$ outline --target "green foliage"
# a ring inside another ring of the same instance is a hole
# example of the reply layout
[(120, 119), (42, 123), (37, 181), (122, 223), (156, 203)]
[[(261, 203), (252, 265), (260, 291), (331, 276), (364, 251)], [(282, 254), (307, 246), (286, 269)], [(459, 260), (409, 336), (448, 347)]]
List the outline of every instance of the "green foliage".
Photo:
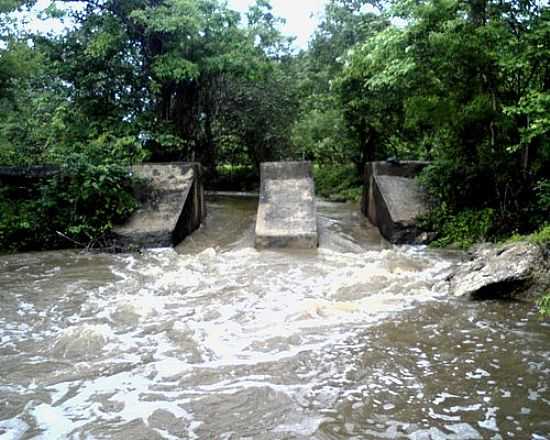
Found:
[[(548, 59), (550, 52), (550, 9), (533, 3), (512, 1), (475, 3), (453, 0), (431, 0), (416, 3), (404, 0), (392, 3), (389, 14), (404, 20), (403, 25), (387, 27), (354, 48), (344, 69), (335, 82), (348, 126), (356, 134), (357, 146), (364, 160), (382, 159), (390, 155), (402, 158), (416, 158), (433, 160), (421, 179), (436, 206), (443, 206), (457, 220), (448, 228), (462, 230), (461, 217), (468, 220), (473, 212), (493, 211), (490, 235), (503, 236), (517, 229), (523, 233), (535, 230), (548, 215), (541, 179), (545, 179), (550, 169)], [(449, 229), (444, 235), (453, 236)]]
[(539, 229), (531, 234), (525, 235), (520, 234), (516, 233), (507, 238), (505, 242), (508, 243), (518, 242), (522, 241), (526, 241), (532, 244), (538, 245), (544, 247), (550, 247), (550, 224), (545, 224)]
[(467, 166), (463, 163), (457, 160), (450, 158), (446, 158), (437, 161), (426, 167), (418, 179), (420, 183), (424, 188), (428, 188), (431, 197), (435, 206), (439, 204), (447, 206), (449, 210), (454, 212), (466, 209), (471, 205), (473, 201), (477, 204), (489, 200), (486, 183), (480, 176), (482, 172), (479, 168), (479, 164), (470, 164)]
[(312, 103), (307, 110), (303, 110), (293, 127), (292, 136), (292, 141), (298, 156), (312, 160), (320, 164), (343, 163), (349, 163), (353, 156), (353, 149), (346, 135), (347, 128), (341, 112), (334, 104), (334, 100), (326, 97), (323, 103), (323, 96), (309, 98)]
[(22, 200), (14, 195), (13, 196), (4, 188), (0, 188), (0, 251), (26, 250), (35, 247), (40, 238), (38, 233), (41, 229), (44, 222), (37, 214), (39, 205), (35, 200)]
[(37, 0), (0, 0), (0, 14), (12, 12), (21, 8), (25, 6), (32, 6)]
[(530, 243), (542, 246), (549, 247), (550, 245), (550, 225), (547, 224), (539, 229), (539, 230), (531, 234), (527, 238)]
[(239, 165), (225, 164), (217, 167), (217, 172), (215, 177), (206, 182), (206, 187), (208, 190), (219, 191), (229, 191), (246, 192), (259, 191), (260, 180), (259, 171), (254, 165)]
[(477, 211), (471, 210), (464, 210), (454, 214), (450, 213), (445, 205), (434, 209), (433, 208), (427, 216), (420, 220), (419, 225), (422, 229), (437, 231), (438, 235), (432, 245), (438, 247), (444, 247), (451, 246), (466, 249), (478, 242), (486, 241), (492, 235), (490, 235), (494, 220), (494, 211), (489, 208)]
[(537, 303), (541, 317), (546, 318), (550, 317), (550, 293), (547, 293), (541, 297), (538, 301)]
[(68, 158), (59, 174), (34, 187), (26, 188), (25, 194), (17, 193), (16, 189), (3, 189), (0, 195), (0, 250), (18, 250), (45, 249), (60, 247), (71, 247), (78, 243), (84, 246), (93, 244), (111, 230), (112, 226), (125, 220), (137, 206), (132, 187), (134, 180), (129, 174), (128, 167), (110, 162), (92, 164), (87, 157), (75, 154)]
[[(225, 155), (223, 139), (231, 136), (238, 139), (237, 144), (246, 149), (255, 162), (275, 157), (275, 153), (264, 152), (267, 143), (272, 150), (283, 149), (288, 142), (284, 134), (293, 115), (292, 88), (288, 78), (281, 74), (280, 68), (288, 49), (285, 39), (276, 28), (280, 20), (273, 16), (269, 2), (261, 0), (250, 8), (247, 28), (241, 27), (239, 14), (229, 9), (225, 2), (217, 0), (167, 0), (159, 2), (145, 2), (144, 6), (121, 11), (116, 8), (105, 8), (121, 22), (136, 23), (141, 31), (136, 33), (136, 27), (130, 25), (127, 31), (130, 40), (143, 49), (136, 55), (145, 69), (142, 75), (150, 79), (146, 86), (150, 105), (147, 131), (155, 132), (161, 124), (165, 135), (170, 134), (182, 140), (164, 153), (156, 142), (150, 144), (155, 159), (199, 159), (214, 175), (217, 158)], [(267, 115), (271, 116), (272, 124), (267, 124)]]
[(357, 175), (356, 170), (353, 166), (337, 165), (332, 165), (316, 166), (314, 169), (314, 177), (316, 193), (320, 196), (331, 200), (344, 201), (348, 200), (355, 201), (359, 200), (362, 192), (362, 183), (361, 178)]
[[(364, 120), (364, 116), (358, 108), (354, 117), (347, 113), (338, 92), (338, 77), (345, 68), (350, 53), (354, 51), (354, 47), (387, 26), (387, 21), (382, 15), (371, 12), (363, 13), (364, 9), (374, 3), (363, 0), (330, 0), (326, 5), (323, 19), (311, 40), (308, 51), (296, 58), (299, 68), (297, 78), (302, 99), (299, 114), (292, 132), (292, 139), (297, 156), (313, 160), (323, 164), (355, 163), (358, 172), (363, 169), (367, 158), (363, 153), (361, 144), (364, 140), (357, 130), (357, 126)], [(356, 90), (352, 93), (362, 93)]]
[(261, 162), (286, 159), (296, 157), (296, 152), (293, 148), (289, 134), (298, 109), (296, 89), (292, 83), (292, 77), (290, 73), (292, 66), (284, 63), (264, 72), (258, 73), (259, 78), (252, 80), (246, 78), (234, 79), (229, 83), (231, 90), (226, 101), (220, 105), (220, 113), (215, 128), (219, 135), (216, 141), (226, 148), (218, 150), (219, 156), (225, 163), (245, 165), (252, 164), (258, 169)]
[[(526, 234), (539, 228), (550, 215), (550, 132), (549, 105), (550, 9), (543, 3), (516, 0), (476, 2), (456, 0), (400, 0), (384, 3), (361, 0), (329, 0), (319, 27), (305, 52), (293, 53), (268, 0), (257, 0), (246, 15), (246, 22), (222, 0), (147, 0), (87, 2), (71, 13), (69, 1), (52, 3), (44, 15), (54, 17), (70, 15), (76, 26), (58, 35), (33, 35), (18, 29), (13, 10), (32, 5), (35, 1), (7, 0), (0, 4), (0, 165), (58, 164), (73, 174), (28, 195), (8, 195), (16, 201), (3, 207), (3, 232), (24, 242), (30, 229), (39, 231), (46, 204), (58, 207), (62, 219), (58, 229), (86, 241), (108, 229), (109, 222), (132, 204), (122, 193), (119, 200), (97, 181), (102, 177), (121, 178), (114, 166), (149, 159), (157, 161), (184, 160), (202, 161), (212, 176), (220, 172), (219, 182), (227, 182), (225, 170), (216, 165), (229, 164), (231, 170), (257, 169), (262, 160), (311, 159), (322, 165), (317, 174), (319, 192), (326, 196), (356, 198), (365, 162), (395, 156), (400, 159), (425, 159), (433, 161), (421, 178), (433, 202), (432, 224), (440, 232), (440, 244), (458, 242), (462, 247), (477, 239), (494, 239), (516, 232)], [(102, 223), (85, 204), (111, 206)], [(81, 195), (72, 192), (73, 185), (85, 188)]]
[(61, 243), (57, 231), (83, 244), (95, 240), (133, 209), (134, 201), (128, 186), (127, 165), (144, 160), (200, 160), (213, 174), (218, 161), (257, 167), (261, 161), (292, 156), (289, 133), (298, 106), (293, 79), (293, 64), (289, 46), (291, 39), (282, 36), (277, 27), (282, 21), (273, 15), (269, 1), (260, 0), (249, 10), (247, 25), (242, 25), (239, 13), (230, 10), (224, 0), (145, 0), (124, 2), (108, 0), (89, 3), (72, 12), (59, 2), (51, 5), (44, 14), (51, 17), (72, 16), (75, 26), (59, 35), (33, 35), (18, 31), (15, 24), (3, 13), (32, 2), (12, 1), (0, 3), (0, 25), (0, 41), (0, 165), (28, 165), (51, 164), (61, 167), (62, 173), (41, 186), (28, 188), (28, 192), (5, 194), (1, 203), (6, 205), (0, 220), (4, 247), (56, 246)]
[(112, 162), (91, 164), (86, 157), (75, 155), (70, 157), (63, 169), (61, 174), (53, 178), (43, 187), (40, 202), (48, 217), (52, 219), (49, 230), (59, 231), (78, 241), (86, 243), (96, 239), (111, 229), (114, 224), (119, 224), (130, 215), (136, 207), (136, 201), (133, 194), (131, 177), (127, 167)]
[(185, 80), (194, 80), (200, 75), (199, 67), (195, 64), (186, 60), (180, 59), (166, 55), (164, 56), (158, 57), (153, 66), (153, 71), (158, 78), (163, 81), (168, 80), (182, 81)]
[(538, 207), (543, 213), (547, 214), (547, 219), (550, 214), (550, 179), (544, 178), (537, 182), (536, 188), (535, 186)]
[(546, 91), (531, 90), (519, 99), (519, 101), (514, 105), (504, 107), (503, 112), (507, 115), (519, 119), (525, 120), (525, 126), (522, 126), (519, 131), (520, 135), (519, 143), (507, 147), (510, 152), (518, 151), (525, 147), (530, 145), (536, 140), (546, 136), (550, 133), (550, 96), (550, 92)]
[[(525, 242), (526, 241), (530, 243), (541, 247), (546, 253), (550, 248), (550, 224), (548, 222), (538, 230), (528, 235), (514, 234), (506, 239), (505, 243)], [(541, 318), (546, 318), (550, 317), (550, 292), (548, 292), (541, 296), (537, 302)]]

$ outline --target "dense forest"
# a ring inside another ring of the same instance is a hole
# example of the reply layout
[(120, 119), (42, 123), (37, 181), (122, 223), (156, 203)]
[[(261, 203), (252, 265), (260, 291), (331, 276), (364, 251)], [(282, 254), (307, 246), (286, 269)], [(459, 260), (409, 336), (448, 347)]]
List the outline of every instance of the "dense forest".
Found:
[(60, 166), (64, 171), (31, 188), (0, 189), (0, 242), (3, 249), (27, 249), (68, 245), (66, 237), (83, 244), (95, 240), (136, 207), (126, 166), (144, 161), (200, 161), (207, 170), (209, 181), (223, 185), (230, 178), (244, 184), (255, 177), (261, 161), (303, 159), (315, 161), (320, 194), (355, 199), (366, 161), (419, 159), (432, 161), (420, 179), (432, 199), (432, 213), (422, 220), (424, 227), (438, 231), (438, 243), (467, 245), (476, 241), (502, 239), (513, 234), (548, 233), (550, 205), (550, 9), (544, 0), (397, 0), (386, 2), (358, 0), (328, 0), (319, 26), (305, 50), (298, 51), (280, 30), (281, 18), (274, 16), (269, 0), (259, 0), (242, 16), (221, 0), (106, 0), (53, 2), (41, 15), (73, 23), (64, 32), (37, 34), (19, 25), (17, 11), (32, 7), (33, 1), (1, 0), (0, 9), (0, 166), (18, 166), (44, 164)]

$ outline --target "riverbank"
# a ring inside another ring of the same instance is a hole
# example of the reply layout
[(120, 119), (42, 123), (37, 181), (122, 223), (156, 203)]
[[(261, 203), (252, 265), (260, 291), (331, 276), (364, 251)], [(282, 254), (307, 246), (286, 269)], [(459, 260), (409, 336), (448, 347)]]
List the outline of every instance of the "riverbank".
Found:
[(533, 299), (545, 294), (550, 285), (550, 262), (548, 258), (548, 248), (547, 248), (524, 241), (515, 243), (492, 245), (494, 244), (483, 244), (475, 246), (466, 256), (465, 261), (453, 268), (443, 282), (436, 287), (440, 290), (456, 296), (463, 296), (481, 300), (488, 299)]
[[(534, 233), (527, 235), (521, 235), (517, 234), (505, 240), (496, 243), (482, 242), (471, 245), (465, 252), (464, 260), (451, 269), (443, 282), (438, 284), (437, 289), (448, 294), (460, 297), (466, 297), (476, 300), (485, 300), (490, 299), (526, 301), (537, 304), (541, 318), (550, 317), (550, 227), (546, 226)], [(434, 242), (430, 247), (461, 250), (463, 246), (441, 246), (439, 242)]]

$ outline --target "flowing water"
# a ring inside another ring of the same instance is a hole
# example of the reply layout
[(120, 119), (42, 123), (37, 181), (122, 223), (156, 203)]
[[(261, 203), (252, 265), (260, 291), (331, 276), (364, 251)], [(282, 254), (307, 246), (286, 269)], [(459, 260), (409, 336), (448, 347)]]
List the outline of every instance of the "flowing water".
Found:
[(442, 295), (433, 287), (459, 256), (410, 247), (391, 248), (362, 218), (354, 205), (320, 203), (321, 248), (316, 252), (257, 252), (253, 247), (254, 200), (223, 198), (210, 200), (208, 223), (174, 251), (168, 249), (129, 255), (90, 255), (72, 251), (37, 253), (0, 257), (0, 439), (92, 439), (510, 439), (550, 439), (550, 324), (539, 321), (532, 305), (516, 302), (471, 302)]

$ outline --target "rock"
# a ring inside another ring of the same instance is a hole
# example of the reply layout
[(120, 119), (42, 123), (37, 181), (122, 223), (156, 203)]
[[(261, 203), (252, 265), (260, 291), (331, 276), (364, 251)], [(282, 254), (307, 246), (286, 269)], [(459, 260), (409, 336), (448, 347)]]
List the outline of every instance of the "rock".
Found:
[(418, 235), (417, 235), (414, 241), (414, 244), (421, 245), (425, 245), (430, 243), (434, 241), (437, 235), (435, 232), (422, 232)]
[(306, 249), (317, 248), (319, 243), (314, 185), (312, 174), (312, 167), (310, 162), (272, 162), (261, 164), (261, 187), (255, 234), (255, 243), (257, 248), (297, 248)]
[(471, 254), (471, 259), (459, 265), (438, 288), (447, 290), (456, 296), (469, 296), (477, 299), (500, 298), (508, 298), (513, 297), (520, 293), (525, 292), (535, 285), (548, 282), (548, 261), (540, 247), (527, 243), (516, 243), (502, 247), (491, 245), (485, 245), (478, 248)]

